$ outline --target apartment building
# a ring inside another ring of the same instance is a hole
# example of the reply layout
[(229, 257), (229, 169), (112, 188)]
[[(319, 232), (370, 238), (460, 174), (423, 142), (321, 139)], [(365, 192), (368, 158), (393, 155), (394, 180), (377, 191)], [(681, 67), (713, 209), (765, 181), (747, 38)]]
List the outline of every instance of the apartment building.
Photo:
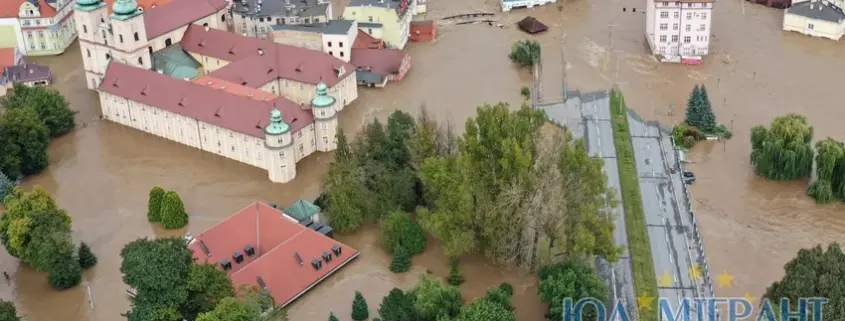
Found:
[(323, 23), (333, 18), (330, 0), (235, 0), (232, 8), (233, 24), (235, 33), (258, 38), (267, 39), (273, 25), (290, 25)]
[(410, 25), (412, 18), (416, 13), (416, 0), (352, 0), (344, 11), (343, 18), (357, 21), (359, 28), (363, 29), (370, 35), (376, 38), (384, 40), (388, 47), (399, 49), (403, 49), (409, 38), (410, 30)]
[(690, 64), (700, 64), (702, 58), (709, 53), (709, 45), (711, 34), (711, 28), (713, 0), (695, 0), (667, 1), (648, 0), (646, 16), (647, 23), (646, 30), (646, 37), (652, 53), (662, 61)]
[(62, 53), (76, 39), (76, 31), (72, 19), (74, 0), (1, 0), (0, 5), (0, 47), (16, 47), (24, 54), (32, 56), (57, 55)]

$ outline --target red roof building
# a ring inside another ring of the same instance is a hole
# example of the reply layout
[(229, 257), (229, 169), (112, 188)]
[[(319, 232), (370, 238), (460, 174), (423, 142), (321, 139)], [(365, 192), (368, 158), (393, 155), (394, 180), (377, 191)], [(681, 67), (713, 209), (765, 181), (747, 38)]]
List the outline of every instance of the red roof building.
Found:
[(412, 21), (410, 24), (410, 40), (416, 42), (428, 42), (433, 41), (436, 37), (436, 25), (433, 21), (430, 20), (426, 21)]
[(407, 73), (411, 67), (411, 59), (407, 52), (397, 49), (352, 49), (351, 59), (350, 62), (357, 67), (356, 71), (358, 75), (357, 79), (360, 84), (376, 86), (380, 87), (385, 85), (387, 81), (401, 81)]
[(366, 32), (362, 29), (359, 29), (355, 40), (353, 44), (353, 48), (359, 48), (376, 49), (387, 48), (383, 40), (375, 38)]
[(250, 285), (266, 288), (281, 307), (286, 306), (320, 282), (334, 273), (359, 255), (359, 251), (297, 223), (295, 219), (268, 205), (256, 202), (246, 207), (197, 236), (188, 244), (198, 262), (215, 264), (220, 268), (227, 271), (235, 286)]

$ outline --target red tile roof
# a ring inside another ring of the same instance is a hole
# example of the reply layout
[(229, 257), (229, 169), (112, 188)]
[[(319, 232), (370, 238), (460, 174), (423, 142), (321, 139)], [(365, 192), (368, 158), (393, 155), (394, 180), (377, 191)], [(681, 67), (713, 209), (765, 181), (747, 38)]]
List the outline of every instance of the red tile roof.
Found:
[(151, 9), (145, 12), (144, 17), (146, 32), (148, 39), (154, 38), (210, 15), (227, 8), (228, 4), (227, 0), (180, 0), (170, 2), (162, 3)]
[(15, 60), (16, 56), (15, 48), (0, 48), (0, 73), (6, 67), (12, 66), (16, 64)]
[(368, 48), (372, 49), (385, 48), (384, 41), (383, 41), (372, 36), (363, 30), (364, 29), (359, 29), (355, 40), (353, 44), (353, 48)]
[[(207, 29), (201, 26), (191, 24), (185, 33), (180, 43), (186, 51), (223, 60), (231, 63), (209, 74), (215, 78), (256, 88), (278, 78), (288, 79), (304, 83), (317, 85), (321, 80), (329, 86), (333, 86), (348, 75), (353, 73), (355, 67), (351, 64), (336, 58), (326, 53), (288, 45), (278, 44), (271, 41), (250, 37), (211, 28)], [(338, 77), (338, 71), (342, 67), (344, 73)]]
[(247, 97), (254, 100), (264, 101), (277, 99), (279, 96), (262, 90), (248, 87), (218, 79), (206, 75), (195, 79), (192, 82), (199, 84), (238, 96)]
[(264, 138), (263, 129), (269, 122), (270, 111), (276, 107), (283, 113), (283, 118), (291, 127), (291, 131), (296, 131), (313, 122), (313, 116), (309, 111), (303, 110), (302, 106), (282, 97), (265, 101), (255, 100), (195, 83), (178, 79), (152, 71), (111, 61), (98, 90), (179, 114), (256, 137)]
[(396, 49), (351, 49), (351, 63), (356, 66), (358, 70), (365, 70), (382, 75), (395, 74), (399, 73), (403, 61), (408, 54), (402, 50)]
[[(147, 11), (160, 5), (163, 5), (171, 2), (173, 0), (136, 0), (137, 4), (141, 7), (146, 11)], [(113, 13), (113, 8), (112, 6), (115, 0), (103, 0), (108, 6), (109, 13)]]
[[(46, 18), (55, 17), (57, 14), (57, 10), (50, 5), (44, 0), (38, 0), (38, 5), (40, 14), (40, 18)], [(10, 0), (5, 0), (8, 1)], [(69, 16), (71, 15), (66, 15)]]
[[(226, 258), (232, 265), (229, 275), (235, 285), (258, 285), (258, 276), (263, 280), (274, 299), (284, 307), (302, 294), (352, 260), (358, 255), (358, 251), (301, 225), (280, 211), (262, 203), (253, 203), (221, 222), (195, 237), (189, 246), (194, 252), (194, 256), (200, 262), (210, 262), (217, 263)], [(322, 261), (322, 268), (317, 270), (311, 266), (311, 259), (320, 258), (324, 251), (330, 252), (333, 259), (329, 262)], [(253, 257), (246, 256), (243, 247), (250, 244), (257, 250)], [(235, 263), (232, 256), (235, 251), (244, 254), (244, 262)], [(341, 255), (336, 257), (330, 248), (336, 244), (342, 248)], [(297, 252), (304, 263), (301, 265), (294, 259)], [(208, 256), (202, 248), (201, 241), (209, 251)]]
[(18, 17), (18, 13), (21, 5), (25, 0), (0, 0), (0, 18)]

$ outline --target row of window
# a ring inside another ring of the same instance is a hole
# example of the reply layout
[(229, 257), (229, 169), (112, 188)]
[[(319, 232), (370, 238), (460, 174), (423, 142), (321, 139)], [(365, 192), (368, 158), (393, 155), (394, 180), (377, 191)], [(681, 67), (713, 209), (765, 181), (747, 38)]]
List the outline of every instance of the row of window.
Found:
[[(35, 31), (27, 31), (25, 32), (27, 39), (32, 39), (34, 35), (40, 38), (43, 38), (45, 34), (44, 30), (38, 30), (37, 32)], [(51, 30), (53, 31), (47, 31), (46, 35), (49, 37), (54, 37), (52, 38), (58, 37), (60, 31), (56, 30)]]
[[(661, 23), (659, 26), (659, 30), (663, 31), (668, 30), (668, 24), (666, 23)], [(706, 31), (706, 24), (700, 24), (699, 28), (695, 31)], [(690, 32), (691, 30), (691, 25), (686, 23), (685, 27), (685, 31)], [(678, 29), (679, 24), (675, 23), (674, 23), (671, 29), (677, 31)]]
[[(703, 41), (707, 41), (708, 37), (709, 36), (696, 36), (696, 41), (699, 42)], [(665, 35), (661, 35), (658, 40), (662, 43), (666, 43), (667, 41), (667, 36)], [(671, 42), (673, 43), (678, 42), (679, 36), (677, 35), (672, 35), (671, 38)], [(684, 40), (684, 43), (690, 43), (691, 41), (691, 36), (685, 36), (683, 40)]]
[[(708, 7), (708, 3), (703, 3), (697, 4), (699, 3), (687, 3), (687, 7), (689, 8), (698, 7), (706, 8)], [(665, 6), (669, 6), (670, 2), (662, 2), (662, 5)], [(681, 6), (681, 3), (679, 2), (674, 2), (674, 5), (677, 6)]]
[[(669, 12), (667, 11), (661, 11), (660, 14), (660, 18), (665, 19), (669, 18)], [(707, 12), (702, 12), (698, 15), (702, 21), (707, 19)], [(680, 16), (680, 12), (676, 11), (672, 14), (674, 19), (678, 19)], [(691, 12), (687, 12), (686, 15), (686, 19), (689, 20), (693, 18), (693, 13)]]
[(21, 19), (21, 25), (24, 26), (41, 26), (42, 24), (42, 20), (44, 20), (44, 25), (52, 25), (53, 23), (53, 19)]

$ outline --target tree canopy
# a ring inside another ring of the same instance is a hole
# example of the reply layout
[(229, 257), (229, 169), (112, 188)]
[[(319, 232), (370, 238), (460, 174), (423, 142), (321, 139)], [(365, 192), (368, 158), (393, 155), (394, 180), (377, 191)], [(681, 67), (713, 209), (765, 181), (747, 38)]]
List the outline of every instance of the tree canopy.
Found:
[(161, 222), (161, 214), (162, 202), (164, 198), (165, 190), (159, 186), (155, 186), (149, 191), (148, 208), (147, 217), (149, 222)]
[(17, 311), (14, 303), (4, 300), (0, 300), (0, 321), (20, 321), (23, 319), (17, 315)]
[[(540, 279), (540, 297), (542, 301), (551, 303), (546, 317), (553, 321), (563, 321), (563, 298), (570, 298), (575, 302), (583, 298), (596, 298), (605, 303), (608, 297), (606, 285), (592, 268), (579, 261), (568, 260), (551, 265), (542, 267), (538, 272)], [(588, 305), (583, 314), (585, 320), (590, 321), (596, 320), (597, 314), (595, 307)]]
[(813, 150), (811, 144), (813, 136), (813, 128), (809, 125), (806, 117), (798, 114), (788, 114), (788, 115), (776, 117), (768, 129), (760, 125), (751, 128), (751, 143), (752, 147), (751, 158), (751, 163), (757, 175), (774, 180), (792, 180), (807, 177), (811, 172), (813, 161)]
[(541, 49), (542, 47), (539, 41), (533, 40), (519, 40), (513, 43), (509, 57), (512, 61), (516, 63), (521, 67), (529, 67), (539, 62), (541, 54)]
[(196, 318), (196, 321), (260, 321), (261, 309), (255, 302), (239, 300), (233, 297), (225, 297), (211, 311), (202, 313)]
[(179, 194), (174, 191), (165, 192), (161, 201), (161, 209), (159, 213), (162, 225), (165, 229), (176, 229), (181, 228), (187, 225), (189, 219), (183, 203)]
[(444, 284), (439, 278), (432, 278), (422, 275), (418, 284), (414, 291), (416, 295), (414, 302), (414, 308), (421, 321), (435, 321), (441, 316), (454, 317), (459, 313), (464, 301), (458, 288), (450, 285)]
[(10, 93), (5, 97), (0, 99), (0, 104), (10, 110), (15, 109), (29, 109), (35, 112), (38, 118), (46, 127), (49, 131), (51, 137), (59, 136), (72, 130), (75, 126), (74, 112), (69, 109), (70, 103), (63, 95), (56, 90), (45, 86), (28, 86), (16, 83)]
[(25, 192), (19, 187), (15, 187), (5, 199), (6, 210), (0, 218), (0, 239), (9, 254), (18, 258), (23, 262), (40, 271), (45, 271), (49, 270), (54, 261), (74, 251), (74, 247), (71, 241), (71, 219), (65, 210), (59, 208), (50, 195), (41, 186), (37, 186), (30, 192)]
[(361, 321), (365, 320), (369, 318), (369, 311), (368, 304), (363, 296), (360, 291), (355, 291), (355, 295), (352, 303), (352, 307), (351, 318), (356, 321)]
[(712, 132), (716, 126), (716, 117), (713, 111), (706, 89), (703, 84), (702, 86), (696, 85), (693, 90), (689, 98), (687, 105), (685, 122), (690, 125), (698, 128), (706, 132)]
[(48, 282), (55, 288), (61, 290), (72, 288), (81, 282), (83, 269), (79, 264), (78, 260), (74, 255), (72, 249), (69, 253), (65, 252), (52, 263), (48, 276)]
[(796, 257), (784, 265), (785, 275), (781, 280), (773, 282), (766, 290), (764, 297), (772, 302), (780, 302), (780, 298), (789, 298), (792, 305), (790, 311), (797, 311), (798, 298), (821, 297), (830, 299), (823, 307), (824, 318), (831, 320), (842, 320), (845, 316), (845, 297), (841, 294), (845, 292), (845, 255), (838, 243), (831, 243), (826, 250), (819, 245), (813, 248), (799, 250)]
[(845, 144), (828, 137), (827, 139), (819, 141), (815, 144), (816, 175), (815, 179), (808, 188), (808, 194), (812, 197), (819, 203), (827, 203), (836, 198), (841, 199), (845, 199)]
[(8, 109), (0, 115), (0, 172), (12, 179), (41, 172), (48, 166), (48, 159), (47, 148), (49, 141), (49, 130), (38, 118), (36, 112), (28, 108)]
[(517, 321), (512, 311), (509, 310), (497, 303), (486, 299), (481, 299), (473, 302), (469, 305), (461, 310), (460, 314), (453, 320), (457, 321)]
[(78, 248), (78, 262), (81, 268), (86, 269), (90, 268), (96, 265), (98, 261), (96, 257), (89, 246), (83, 241)]
[(0, 171), (0, 204), (2, 204), (5, 197), (8, 193), (10, 193), (12, 189), (16, 186), (16, 182), (9, 178), (4, 174)]
[(424, 250), (426, 242), (426, 237), (421, 227), (407, 213), (399, 211), (391, 211), (381, 220), (382, 246), (387, 252), (392, 254), (397, 247), (403, 247), (411, 255), (419, 253)]

